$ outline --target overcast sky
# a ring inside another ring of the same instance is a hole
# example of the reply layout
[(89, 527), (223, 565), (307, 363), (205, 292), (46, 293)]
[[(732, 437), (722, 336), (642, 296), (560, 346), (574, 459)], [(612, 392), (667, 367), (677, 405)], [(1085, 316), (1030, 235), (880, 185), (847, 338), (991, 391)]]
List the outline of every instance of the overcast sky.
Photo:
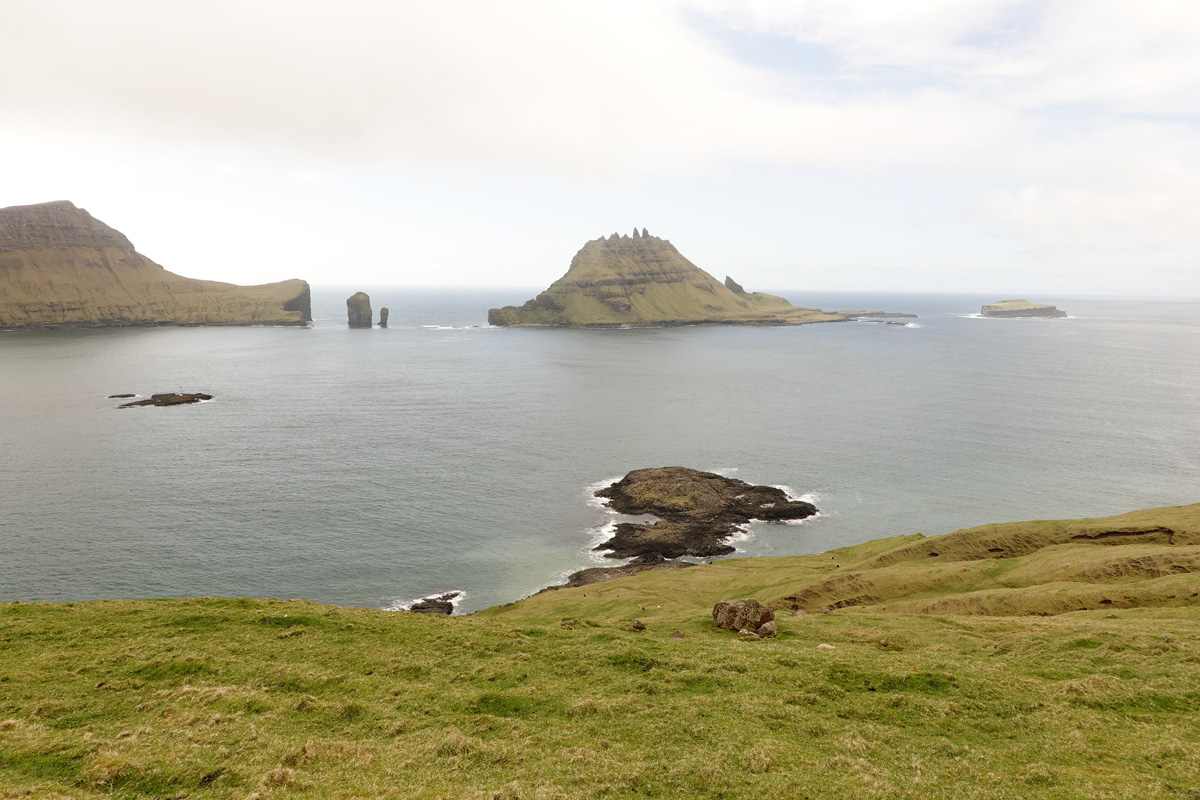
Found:
[(1200, 295), (1200, 4), (1192, 0), (895, 0), (326, 0), (0, 0), (0, 206), (69, 199), (130, 237), (139, 251), (179, 274), (244, 283), (303, 277), (316, 284), (545, 286), (561, 275), (585, 240), (643, 225), (718, 278), (730, 273), (749, 289), (837, 289), (981, 292), (1007, 296), (1070, 294)]

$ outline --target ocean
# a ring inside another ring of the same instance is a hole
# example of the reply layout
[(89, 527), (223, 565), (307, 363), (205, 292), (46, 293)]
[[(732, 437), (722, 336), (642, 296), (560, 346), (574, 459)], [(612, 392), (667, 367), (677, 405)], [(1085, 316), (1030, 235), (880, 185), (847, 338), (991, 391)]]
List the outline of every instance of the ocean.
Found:
[[(637, 467), (682, 465), (779, 486), (816, 503), (822, 514), (801, 524), (754, 523), (736, 545), (744, 556), (810, 554), (885, 536), (941, 533), (990, 522), (1103, 515), (1200, 501), (1200, 300), (1036, 297), (1068, 311), (1068, 319), (982, 319), (973, 314), (994, 296), (779, 292), (797, 304), (917, 313), (906, 325), (854, 322), (775, 328), (698, 327), (616, 330), (502, 329), (486, 326), (488, 307), (523, 302), (537, 289), (450, 290), (317, 286), (312, 328), (154, 328), (0, 333), (0, 601), (80, 601), (101, 598), (228, 596), (298, 598), (341, 605), (399, 609), (417, 597), (459, 590), (461, 613), (515, 600), (605, 560), (591, 550), (613, 518), (589, 492)], [(120, 409), (108, 394), (180, 391), (212, 393), (213, 401), (183, 407)], [(360, 288), (391, 312), (389, 329), (348, 330), (344, 300)]]

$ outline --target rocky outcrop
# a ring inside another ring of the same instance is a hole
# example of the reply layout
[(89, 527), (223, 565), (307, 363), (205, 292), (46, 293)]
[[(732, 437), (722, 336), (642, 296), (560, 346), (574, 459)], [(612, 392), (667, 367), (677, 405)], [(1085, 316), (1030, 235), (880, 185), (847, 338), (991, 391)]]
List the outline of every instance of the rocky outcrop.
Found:
[(783, 490), (770, 486), (757, 486), (735, 479), (682, 467), (673, 466), (635, 470), (610, 486), (596, 492), (595, 496), (605, 498), (610, 509), (622, 514), (658, 516), (661, 520), (653, 523), (619, 523), (613, 537), (594, 548), (612, 559), (650, 555), (665, 558), (722, 556), (735, 551), (726, 540), (752, 520), (778, 521), (804, 519), (819, 512), (811, 503), (790, 499)]
[(454, 608), (453, 601), (460, 596), (461, 592), (451, 592), (445, 594), (421, 599), (413, 603), (407, 610), (414, 613), (431, 614), (452, 615)]
[[(198, 403), (202, 401), (214, 399), (212, 395), (200, 393), (162, 393), (153, 395), (149, 398), (122, 404), (117, 408), (125, 408), (147, 406), (157, 406), (162, 407)], [(115, 395), (112, 397), (127, 397), (136, 395)]]
[(775, 616), (772, 609), (751, 598), (738, 600), (720, 601), (715, 604), (712, 611), (713, 625), (719, 628), (737, 631), (745, 630), (755, 632), (759, 631), (766, 623), (773, 623)]
[(639, 556), (655, 556), (666, 559), (673, 559), (685, 556), (706, 558), (726, 555), (735, 552), (735, 548), (723, 542), (729, 537), (740, 530), (735, 524), (660, 521), (652, 523), (621, 523), (617, 525), (615, 535), (593, 549), (597, 551), (607, 550), (606, 558), (627, 558)]
[(388, 328), (389, 309), (386, 307), (382, 307), (380, 310), (379, 327), (384, 328)]
[(758, 292), (748, 293), (731, 280), (724, 284), (685, 258), (669, 241), (650, 235), (644, 228), (629, 235), (616, 234), (590, 241), (575, 255), (566, 274), (546, 290), (520, 307), (511, 306), (489, 310), (489, 324), (501, 326), (531, 326), (606, 327), (687, 325), (694, 324), (785, 325), (847, 320), (848, 315), (795, 306), (782, 298)]
[(174, 274), (137, 252), (128, 237), (66, 201), (0, 208), (0, 328), (104, 327), (164, 325), (304, 325), (311, 321), (310, 292), (307, 282), (297, 279), (255, 286), (240, 286), (222, 282), (191, 279)]
[(981, 307), (981, 316), (988, 317), (1030, 317), (1059, 318), (1068, 316), (1065, 312), (1059, 310), (1053, 305), (1038, 304), (1022, 299), (999, 301), (992, 304), (986, 304)]
[(372, 312), (369, 295), (360, 291), (348, 298), (346, 302), (347, 306), (349, 328), (372, 328)]
[(742, 524), (752, 519), (769, 520), (803, 519), (818, 513), (817, 508), (808, 502), (790, 499), (783, 490), (772, 486), (752, 485), (740, 480), (678, 466), (635, 470), (595, 494), (608, 500), (609, 507), (622, 514), (652, 514), (667, 520), (694, 522)]

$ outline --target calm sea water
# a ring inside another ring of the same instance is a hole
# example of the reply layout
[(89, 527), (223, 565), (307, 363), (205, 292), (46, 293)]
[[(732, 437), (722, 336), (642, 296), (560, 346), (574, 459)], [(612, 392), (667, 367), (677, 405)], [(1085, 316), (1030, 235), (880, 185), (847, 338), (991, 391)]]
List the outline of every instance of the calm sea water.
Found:
[[(345, 289), (316, 287), (313, 328), (180, 328), (0, 333), (0, 600), (50, 601), (167, 596), (272, 596), (387, 608), (436, 591), (465, 590), (464, 611), (517, 599), (595, 562), (589, 550), (609, 515), (588, 500), (588, 487), (639, 467), (681, 464), (812, 494), (824, 515), (801, 525), (755, 525), (739, 546), (747, 556), (809, 553), (898, 533), (938, 533), (994, 521), (1106, 515), (1140, 507), (1200, 502), (1200, 302), (1046, 298), (1072, 314), (1066, 320), (987, 320), (967, 316), (995, 297), (783, 293), (795, 302), (831, 308), (882, 308), (921, 314), (914, 327), (847, 322), (778, 329), (702, 327), (650, 330), (523, 330), (486, 327), (487, 307), (524, 301), (536, 290), (448, 291), (374, 289), (373, 305), (391, 307), (390, 329), (350, 330), (345, 326)], [(216, 400), (195, 406), (117, 410), (110, 393), (211, 392)]]

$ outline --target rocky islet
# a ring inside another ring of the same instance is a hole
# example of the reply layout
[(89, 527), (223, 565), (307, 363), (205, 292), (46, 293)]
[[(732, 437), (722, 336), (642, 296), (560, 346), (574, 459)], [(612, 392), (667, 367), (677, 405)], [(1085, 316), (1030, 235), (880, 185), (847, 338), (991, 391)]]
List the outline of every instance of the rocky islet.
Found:
[(550, 588), (585, 585), (653, 570), (678, 569), (690, 564), (673, 560), (685, 557), (706, 558), (728, 555), (736, 550), (727, 540), (751, 520), (781, 521), (806, 519), (819, 513), (814, 504), (790, 498), (784, 490), (773, 486), (755, 485), (736, 479), (679, 466), (637, 469), (611, 485), (595, 492), (595, 496), (604, 499), (611, 510), (620, 514), (659, 517), (655, 522), (617, 522), (613, 536), (593, 549), (608, 558), (634, 560), (620, 567), (588, 569), (573, 573), (563, 585)]

